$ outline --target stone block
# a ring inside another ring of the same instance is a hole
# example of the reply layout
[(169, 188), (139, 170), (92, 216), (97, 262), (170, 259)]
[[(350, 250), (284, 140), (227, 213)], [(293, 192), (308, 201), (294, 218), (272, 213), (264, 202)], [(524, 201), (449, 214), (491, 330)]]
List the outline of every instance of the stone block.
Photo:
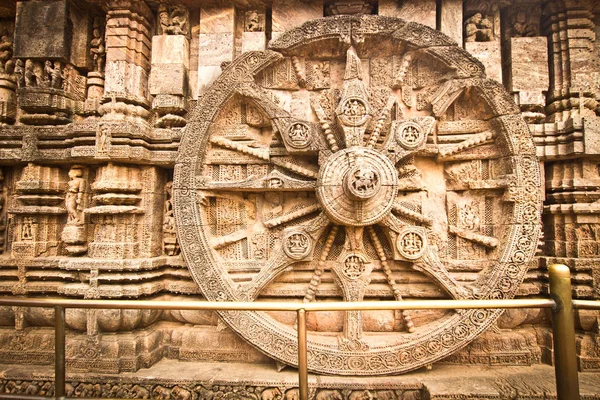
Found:
[(380, 0), (378, 4), (379, 15), (393, 17), (401, 18), (408, 21), (417, 22), (428, 26), (436, 30), (436, 19), (437, 7), (436, 0), (426, 0), (404, 1), (400, 2), (396, 0)]
[(279, 34), (312, 19), (323, 17), (323, 1), (307, 2), (288, 1), (275, 2), (272, 7), (272, 29), (273, 33), (272, 38), (276, 39)]
[(46, 59), (51, 58), (66, 61), (70, 59), (70, 47), (71, 39), (68, 27), (68, 5), (66, 0), (35, 0), (18, 2), (15, 30), (14, 53), (14, 58), (39, 58)]
[(216, 33), (214, 34), (200, 34), (200, 46), (198, 62), (199, 66), (220, 66), (222, 62), (232, 61), (234, 50), (234, 33)]
[(547, 38), (543, 37), (523, 37), (519, 38), (511, 38), (509, 78), (508, 87), (510, 92), (531, 91), (538, 91), (540, 92), (548, 90), (549, 82), (549, 76), (547, 46)]
[(265, 49), (266, 43), (266, 39), (265, 32), (258, 31), (260, 32), (243, 32), (242, 37), (242, 53), (249, 51), (261, 51)]
[(200, 34), (231, 33), (234, 31), (234, 24), (235, 18), (234, 7), (219, 7), (201, 8), (200, 15)]
[(79, 68), (91, 69), (92, 65), (92, 59), (91, 54), (88, 49), (88, 46), (92, 38), (92, 23), (89, 11), (83, 8), (80, 3), (69, 3), (69, 20), (72, 26), (71, 44), (70, 53), (70, 60), (73, 65)]
[(487, 77), (502, 83), (501, 53), (499, 41), (492, 41), (490, 42), (469, 42), (465, 43), (465, 49), (482, 63), (485, 67)]
[(463, 38), (463, 4), (462, 0), (441, 0), (441, 9), (440, 30), (447, 35), (454, 39), (457, 43), (462, 44)]
[(180, 64), (156, 64), (152, 67), (149, 85), (151, 95), (166, 94), (179, 95), (183, 96), (187, 94), (187, 68)]
[(158, 36), (154, 36), (152, 40), (152, 55), (151, 60), (152, 64), (182, 64), (187, 69), (189, 69), (189, 43), (186, 37), (182, 35), (162, 35)]

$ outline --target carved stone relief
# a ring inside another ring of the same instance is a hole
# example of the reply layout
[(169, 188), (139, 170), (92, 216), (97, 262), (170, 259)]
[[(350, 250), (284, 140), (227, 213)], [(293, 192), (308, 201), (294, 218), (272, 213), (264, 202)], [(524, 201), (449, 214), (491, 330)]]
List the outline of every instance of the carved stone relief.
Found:
[[(278, 37), (267, 51), (246, 53), (234, 61), (206, 93), (192, 114), (182, 140), (174, 176), (173, 195), (178, 240), (196, 282), (208, 300), (227, 301), (258, 300), (262, 297), (290, 296), (309, 301), (339, 298), (349, 301), (377, 298), (391, 299), (445, 297), (457, 299), (512, 298), (523, 280), (539, 236), (540, 195), (536, 188), (541, 181), (531, 136), (512, 99), (499, 84), (485, 79), (482, 65), (440, 33), (421, 25), (393, 18), (364, 16), (313, 20)], [(349, 375), (371, 375), (409, 371), (447, 356), (482, 334), (501, 314), (493, 309), (456, 312), (398, 313), (383, 338), (367, 312), (347, 312), (328, 331), (309, 325), (308, 367), (315, 372)], [(220, 312), (221, 317), (235, 331), (266, 354), (289, 365), (296, 362), (297, 345), (294, 321), (276, 315), (245, 312)], [(378, 78), (369, 68), (390, 70), (395, 79)], [(432, 71), (426, 75), (410, 73), (417, 64)], [(298, 91), (308, 91), (309, 101), (299, 102)], [(468, 275), (458, 266), (469, 263)], [(294, 291), (285, 284), (294, 280)]]

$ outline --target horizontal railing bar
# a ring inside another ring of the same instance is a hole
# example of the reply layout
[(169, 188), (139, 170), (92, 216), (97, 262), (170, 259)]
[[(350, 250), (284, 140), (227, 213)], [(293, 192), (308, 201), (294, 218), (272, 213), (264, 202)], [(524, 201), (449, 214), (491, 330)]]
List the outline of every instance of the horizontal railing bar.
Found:
[(41, 396), (37, 395), (31, 395), (21, 394), (11, 393), (9, 394), (4, 393), (0, 394), (0, 399), (19, 400), (47, 400), (52, 397)]
[(360, 310), (412, 310), (435, 309), (528, 308), (552, 308), (556, 303), (551, 299), (517, 299), (495, 300), (421, 300), (354, 302), (321, 302), (317, 303), (281, 302), (223, 302), (201, 301), (165, 301), (143, 300), (92, 300), (53, 298), (36, 299), (18, 298), (0, 298), (0, 305), (26, 307), (49, 307), (60, 306), (68, 308), (115, 309), (147, 309), (170, 310), (237, 310), (260, 311), (297, 311), (302, 308), (308, 311), (337, 311)]
[(600, 301), (586, 300), (573, 300), (573, 304), (574, 308), (578, 309), (593, 310), (600, 310)]

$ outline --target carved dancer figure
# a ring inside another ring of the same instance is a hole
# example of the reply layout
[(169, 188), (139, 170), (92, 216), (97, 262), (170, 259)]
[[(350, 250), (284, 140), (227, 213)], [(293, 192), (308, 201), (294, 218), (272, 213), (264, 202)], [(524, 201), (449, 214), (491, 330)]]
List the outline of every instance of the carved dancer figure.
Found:
[[(50, 87), (55, 89), (59, 89), (62, 88), (62, 67), (60, 62), (59, 61), (55, 61), (54, 63), (54, 67), (49, 69)], [(48, 63), (52, 64), (51, 62), (47, 62), (48, 66)]]
[(97, 149), (99, 152), (103, 152), (108, 151), (109, 133), (109, 128), (105, 125), (101, 126), (100, 125), (100, 130), (97, 145)]
[(15, 64), (14, 71), (15, 77), (16, 75), (18, 88), (25, 87), (25, 72), (24, 68), (23, 61), (22, 59), (18, 59)]
[(90, 52), (93, 57), (93, 70), (96, 72), (104, 72), (105, 58), (105, 49), (104, 40), (101, 34), (99, 27), (95, 24), (96, 25), (93, 30), (93, 37), (90, 43)]
[(67, 192), (65, 198), (65, 204), (68, 214), (68, 223), (78, 225), (84, 223), (83, 218), (83, 198), (85, 190), (85, 181), (83, 178), (83, 172), (81, 168), (77, 166), (73, 166), (68, 173), (70, 180), (67, 185)]

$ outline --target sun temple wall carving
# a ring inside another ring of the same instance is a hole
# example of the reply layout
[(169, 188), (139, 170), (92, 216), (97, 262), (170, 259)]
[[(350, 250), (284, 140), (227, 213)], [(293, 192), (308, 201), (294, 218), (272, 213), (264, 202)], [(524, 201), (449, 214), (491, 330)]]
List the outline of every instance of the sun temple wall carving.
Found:
[[(600, 7), (595, 2), (440, 0), (399, 1), (215, 2), (121, 0), (26, 0), (0, 6), (0, 295), (234, 301), (365, 301), (431, 298), (477, 299), (547, 296), (546, 266), (553, 262), (567, 263), (575, 274), (574, 296), (600, 299), (599, 141), (598, 132)], [(549, 363), (552, 353), (551, 336), (544, 313), (484, 311), (355, 312), (309, 315), (309, 368), (316, 373), (348, 375), (398, 374), (437, 362), (514, 365)], [(151, 366), (166, 358), (193, 362), (226, 361), (296, 365), (296, 317), (287, 313), (68, 310), (69, 362), (74, 370), (117, 373)], [(12, 363), (51, 364), (51, 311), (0, 307), (0, 356)], [(99, 388), (81, 385), (78, 395), (119, 391), (126, 395), (187, 397), (210, 392), (213, 398), (232, 398), (225, 389), (159, 385)], [(597, 314), (581, 311), (578, 318), (579, 368), (600, 370)], [(291, 387), (246, 386), (241, 399), (295, 398)], [(311, 395), (317, 399), (388, 398), (386, 394), (329, 387)], [(4, 382), (5, 392), (49, 391), (45, 381), (27, 384)], [(390, 398), (414, 397), (394, 388)]]

